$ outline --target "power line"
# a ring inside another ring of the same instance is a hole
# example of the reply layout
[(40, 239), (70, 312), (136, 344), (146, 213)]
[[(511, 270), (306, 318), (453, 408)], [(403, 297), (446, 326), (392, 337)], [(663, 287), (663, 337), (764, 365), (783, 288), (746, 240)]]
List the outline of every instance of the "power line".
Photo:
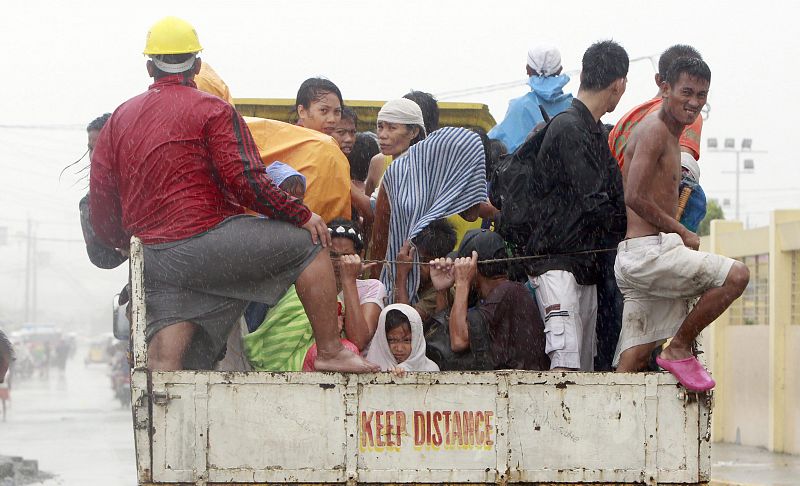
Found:
[[(528, 78), (518, 80), (475, 87), (465, 88), (459, 90), (443, 91), (435, 94), (436, 98), (441, 100), (486, 93), (496, 91), (504, 90), (519, 86), (525, 86), (528, 82)], [(628, 61), (631, 63), (644, 60), (649, 60), (654, 70), (657, 71), (657, 60), (658, 55), (649, 55), (632, 58)], [(580, 70), (574, 69), (563, 73), (572, 77), (580, 73)]]
[(52, 242), (75, 243), (84, 243), (85, 241), (81, 239), (60, 238), (56, 237), (49, 237), (33, 236), (21, 234), (17, 234), (15, 235), (8, 235), (9, 238), (14, 238), (24, 240), (31, 240), (47, 242)]
[(85, 130), (85, 124), (0, 124), (0, 129), (12, 129), (35, 130), (62, 130), (66, 131), (79, 130)]
[[(786, 187), (782, 188), (762, 188), (744, 189), (740, 189), (740, 192), (776, 192), (780, 191), (789, 192), (800, 192), (800, 187)], [(721, 192), (728, 193), (735, 192), (735, 189), (719, 189), (703, 188), (705, 192)]]

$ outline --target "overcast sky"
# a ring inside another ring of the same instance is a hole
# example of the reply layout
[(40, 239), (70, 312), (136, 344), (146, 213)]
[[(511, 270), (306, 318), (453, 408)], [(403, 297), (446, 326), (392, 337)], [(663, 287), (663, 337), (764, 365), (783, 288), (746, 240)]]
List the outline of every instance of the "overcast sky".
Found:
[[(631, 57), (656, 56), (672, 43), (690, 43), (700, 51), (711, 68), (710, 115), (703, 128), (702, 182), (709, 197), (731, 201), (725, 216), (733, 218), (734, 190), (734, 154), (705, 151), (706, 137), (752, 137), (754, 150), (768, 150), (769, 154), (753, 154), (755, 173), (741, 175), (741, 216), (751, 227), (767, 224), (771, 209), (800, 207), (800, 181), (796, 167), (799, 137), (793, 119), (800, 106), (796, 96), (800, 44), (797, 40), (798, 2), (757, 1), (645, 2), (640, 0), (595, 2), (571, 1), (331, 1), (237, 2), (223, 1), (48, 2), (31, 0), (5, 3), (0, 21), (0, 45), (3, 67), (0, 77), (0, 228), (7, 228), (8, 238), (0, 253), (0, 321), (19, 322), (23, 317), (27, 217), (35, 222), (38, 255), (38, 319), (77, 324), (104, 323), (110, 313), (110, 298), (124, 284), (127, 270), (103, 271), (90, 266), (82, 245), (77, 206), (87, 184), (70, 171), (58, 182), (59, 171), (86, 151), (85, 124), (147, 88), (148, 81), (141, 52), (149, 25), (165, 15), (176, 15), (193, 23), (205, 48), (202, 57), (225, 79), (235, 97), (293, 97), (302, 80), (320, 74), (336, 82), (346, 99), (383, 100), (398, 97), (412, 88), (439, 93), (523, 80), (526, 49), (540, 42), (559, 46), (566, 71), (579, 71), (582, 52), (594, 41), (612, 38), (624, 46)], [(629, 108), (656, 94), (652, 63), (642, 60), (631, 65), (627, 92), (616, 112), (603, 118), (611, 124)], [(497, 120), (503, 119), (508, 99), (525, 94), (525, 85), (451, 100), (486, 103)], [(576, 81), (567, 86), (577, 92)]]

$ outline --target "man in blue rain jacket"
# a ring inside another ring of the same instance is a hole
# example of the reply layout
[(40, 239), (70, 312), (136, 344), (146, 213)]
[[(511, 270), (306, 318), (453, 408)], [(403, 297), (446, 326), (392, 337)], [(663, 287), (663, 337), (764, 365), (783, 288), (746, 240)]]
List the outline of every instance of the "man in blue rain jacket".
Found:
[(526, 70), (529, 77), (528, 83), (532, 91), (523, 96), (511, 100), (505, 118), (488, 133), (489, 138), (500, 140), (506, 145), (509, 153), (514, 151), (523, 143), (530, 132), (540, 123), (544, 121), (541, 111), (540, 105), (551, 118), (571, 106), (572, 98), (571, 94), (563, 92), (563, 88), (570, 80), (569, 76), (561, 74), (562, 69), (560, 52), (553, 46), (539, 46), (528, 51)]

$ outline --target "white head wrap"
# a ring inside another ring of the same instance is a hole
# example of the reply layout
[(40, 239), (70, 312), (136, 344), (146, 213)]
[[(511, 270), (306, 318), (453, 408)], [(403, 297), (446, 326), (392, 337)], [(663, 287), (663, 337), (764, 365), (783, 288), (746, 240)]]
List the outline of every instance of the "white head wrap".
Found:
[(527, 60), (527, 65), (532, 69), (537, 72), (539, 76), (552, 76), (556, 74), (561, 67), (561, 56), (559, 50), (553, 46), (544, 45), (546, 46), (538, 46), (533, 48), (528, 51)]
[(421, 109), (414, 101), (403, 98), (392, 100), (385, 103), (380, 110), (377, 117), (377, 121), (382, 121), (390, 123), (409, 124), (419, 126), (423, 134), (427, 135)]
[(158, 58), (158, 56), (149, 56), (157, 68), (163, 72), (172, 74), (184, 72), (193, 67), (196, 59), (196, 53), (195, 53), (182, 63), (174, 64), (167, 63)]
[[(405, 304), (393, 304), (388, 306), (381, 312), (377, 328), (368, 350), (366, 358), (367, 360), (380, 366), (382, 371), (388, 371), (397, 366), (411, 372), (426, 371), (439, 371), (438, 365), (426, 357), (426, 345), (423, 327), (420, 315), (413, 307)], [(412, 337), (412, 349), (408, 358), (403, 362), (398, 364), (389, 347), (386, 332), (386, 315), (393, 310), (401, 311), (409, 321)]]
[(695, 182), (699, 183), (700, 175), (700, 170), (698, 162), (690, 153), (685, 152), (681, 152), (681, 163), (682, 167), (687, 169)]

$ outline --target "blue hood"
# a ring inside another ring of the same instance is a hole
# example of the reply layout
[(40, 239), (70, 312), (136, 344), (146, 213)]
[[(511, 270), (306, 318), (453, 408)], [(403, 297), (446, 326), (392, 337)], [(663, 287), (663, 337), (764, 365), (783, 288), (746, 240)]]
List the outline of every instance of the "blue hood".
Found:
[(571, 94), (563, 94), (563, 87), (570, 81), (570, 77), (565, 74), (548, 77), (530, 76), (528, 83), (534, 93), (542, 100), (551, 103), (555, 103), (571, 97)]

